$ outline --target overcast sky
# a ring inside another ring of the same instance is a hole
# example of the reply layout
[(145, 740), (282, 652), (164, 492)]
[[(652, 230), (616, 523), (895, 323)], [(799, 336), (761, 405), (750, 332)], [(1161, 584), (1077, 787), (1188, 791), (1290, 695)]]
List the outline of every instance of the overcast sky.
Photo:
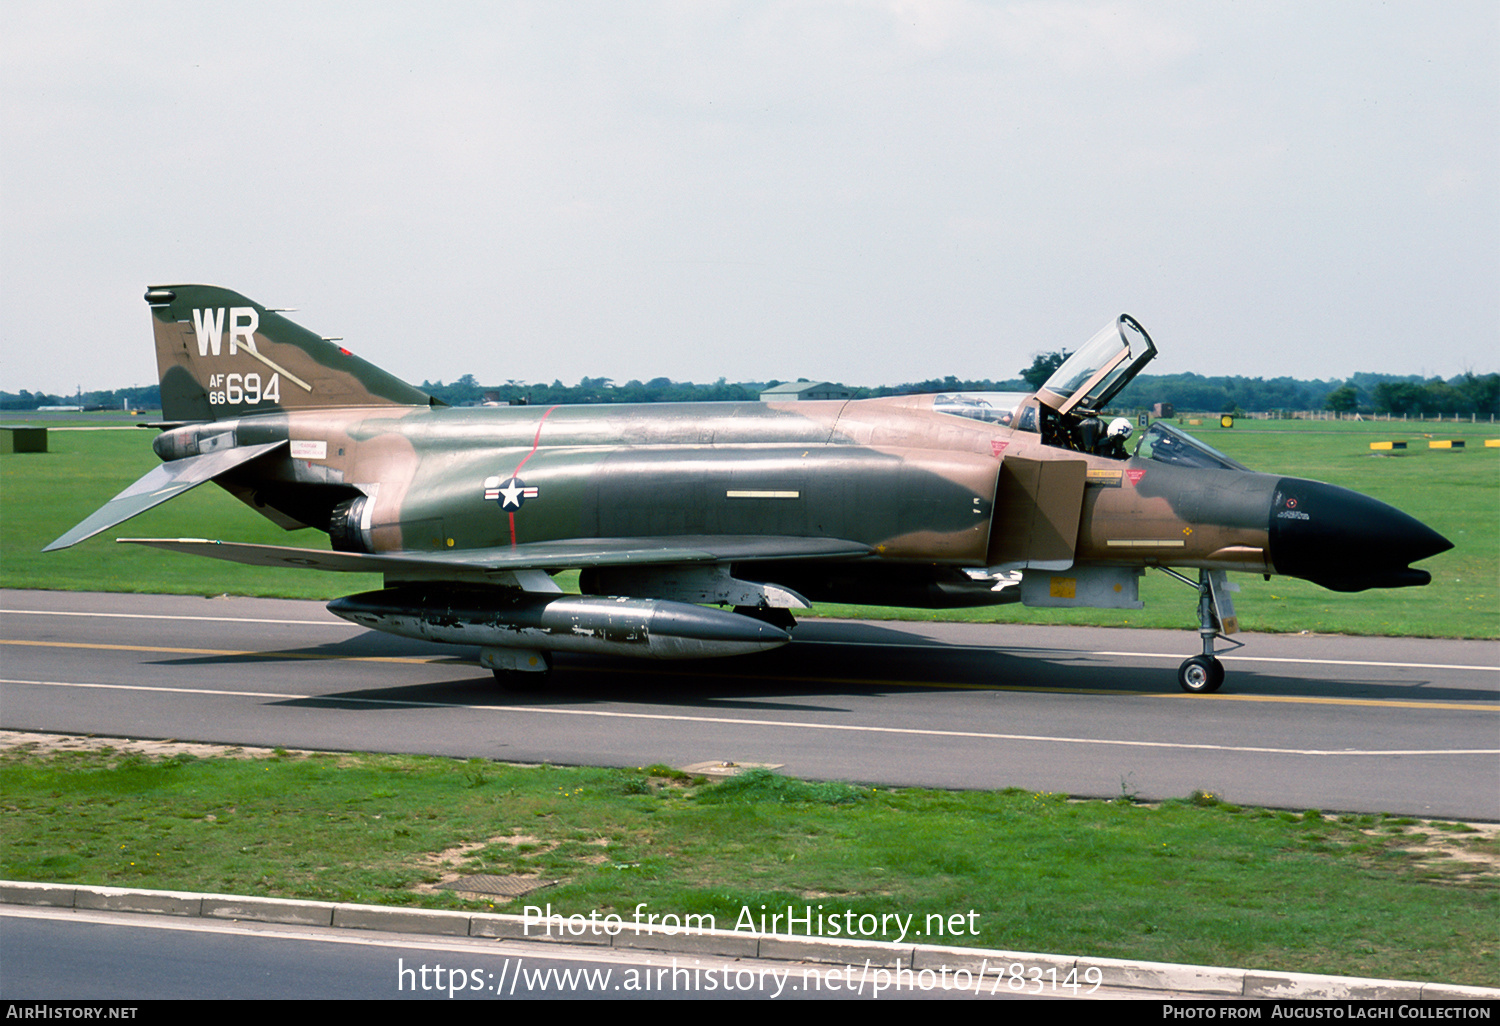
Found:
[(1359, 371), (1450, 375), (1500, 370), (1500, 3), (1477, 2), (901, 2), (615, 3), (79, 3), (2, 1), (0, 36), (0, 389), (67, 392), (155, 381), (145, 286), (200, 281), (237, 289), (409, 380), (576, 381), (581, 377), (759, 380), (804, 377), (875, 385), (943, 376), (1011, 378), (1039, 351), (1076, 346), (1119, 311), (1139, 317), (1161, 350), (1153, 371), (1338, 378)]

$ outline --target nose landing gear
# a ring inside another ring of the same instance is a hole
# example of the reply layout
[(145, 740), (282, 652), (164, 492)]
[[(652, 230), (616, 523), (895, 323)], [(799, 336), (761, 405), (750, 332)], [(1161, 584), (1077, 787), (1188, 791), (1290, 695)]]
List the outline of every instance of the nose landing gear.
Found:
[[(1238, 586), (1230, 583), (1225, 572), (1200, 569), (1197, 583), (1170, 568), (1159, 567), (1164, 573), (1198, 590), (1199, 635), (1202, 641), (1202, 654), (1185, 660), (1178, 669), (1178, 682), (1183, 691), (1195, 694), (1206, 694), (1218, 691), (1224, 680), (1225, 670), (1217, 656), (1244, 645), (1226, 636), (1239, 630), (1229, 593), (1238, 590)], [(1227, 642), (1227, 647), (1215, 648), (1218, 639)]]

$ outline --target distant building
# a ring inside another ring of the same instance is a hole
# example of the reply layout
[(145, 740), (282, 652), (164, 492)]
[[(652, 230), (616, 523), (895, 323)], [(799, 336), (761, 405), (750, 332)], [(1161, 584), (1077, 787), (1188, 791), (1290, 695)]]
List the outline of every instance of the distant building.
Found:
[(761, 391), (758, 396), (762, 402), (783, 401), (834, 400), (853, 399), (853, 391), (839, 384), (826, 382), (797, 381), (785, 383)]

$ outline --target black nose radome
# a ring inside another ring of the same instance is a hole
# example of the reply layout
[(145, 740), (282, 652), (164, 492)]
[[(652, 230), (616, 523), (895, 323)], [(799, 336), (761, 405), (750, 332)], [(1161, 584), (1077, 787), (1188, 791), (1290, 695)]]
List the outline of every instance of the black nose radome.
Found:
[(1278, 573), (1304, 578), (1332, 590), (1350, 592), (1373, 588), (1424, 585), (1432, 580), (1428, 571), (1410, 568), (1409, 564), (1452, 548), (1452, 543), (1423, 523), (1385, 503), (1344, 488), (1307, 480), (1283, 477), (1277, 484), (1270, 512), (1269, 529), (1271, 560)]

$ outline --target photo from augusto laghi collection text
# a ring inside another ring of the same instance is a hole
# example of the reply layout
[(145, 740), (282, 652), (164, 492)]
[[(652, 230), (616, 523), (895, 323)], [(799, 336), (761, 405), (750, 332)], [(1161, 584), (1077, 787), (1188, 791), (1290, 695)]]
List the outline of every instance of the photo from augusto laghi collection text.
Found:
[(1443, 1020), (1468, 1019), (1487, 1020), (1491, 1019), (1492, 1005), (1480, 1002), (1426, 1001), (1419, 1004), (1386, 1000), (1364, 1001), (1351, 999), (1316, 1002), (1267, 1001), (1257, 1005), (1226, 1005), (1163, 1004), (1163, 1019), (1299, 1019), (1306, 1020), (1363, 1019)]

